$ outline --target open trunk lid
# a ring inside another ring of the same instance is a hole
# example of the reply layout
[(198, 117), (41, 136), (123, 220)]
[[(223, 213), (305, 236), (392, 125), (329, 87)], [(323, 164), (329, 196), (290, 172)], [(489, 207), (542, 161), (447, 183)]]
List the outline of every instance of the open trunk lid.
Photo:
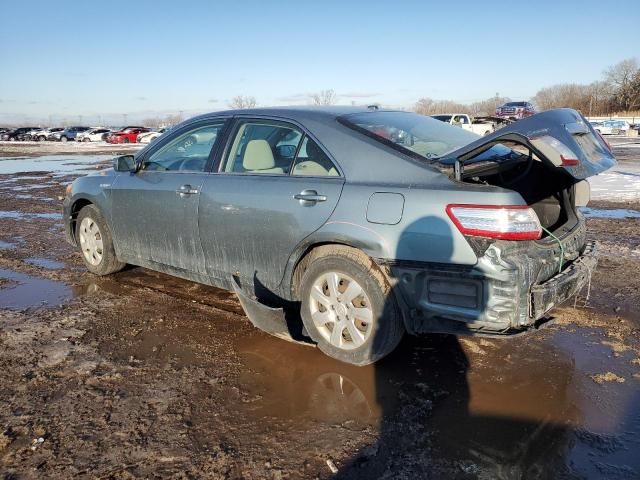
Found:
[(563, 169), (576, 179), (581, 180), (600, 173), (615, 165), (615, 158), (606, 142), (580, 113), (572, 109), (565, 108), (546, 111), (517, 121), (445, 155), (436, 160), (441, 166), (449, 168), (455, 166), (456, 178), (460, 178), (465, 162), (473, 162), (474, 158), (496, 145), (504, 142), (521, 144), (532, 150), (537, 156), (550, 162), (556, 167)]

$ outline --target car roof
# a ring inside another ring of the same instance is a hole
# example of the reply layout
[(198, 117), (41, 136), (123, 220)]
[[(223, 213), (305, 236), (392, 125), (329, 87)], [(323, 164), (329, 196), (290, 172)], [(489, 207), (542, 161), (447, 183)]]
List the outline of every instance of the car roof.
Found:
[(192, 118), (191, 120), (201, 119), (219, 115), (236, 115), (249, 116), (253, 115), (262, 116), (280, 116), (296, 120), (300, 119), (329, 120), (343, 115), (359, 113), (364, 113), (376, 111), (399, 111), (397, 110), (392, 110), (372, 108), (365, 106), (333, 106), (295, 106), (265, 107), (245, 109), (237, 109), (218, 111), (205, 114)]

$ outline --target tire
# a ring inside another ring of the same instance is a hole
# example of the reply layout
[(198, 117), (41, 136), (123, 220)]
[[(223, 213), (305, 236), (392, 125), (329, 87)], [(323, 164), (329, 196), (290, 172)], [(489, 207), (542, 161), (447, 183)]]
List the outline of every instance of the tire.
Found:
[(39, 136), (38, 138), (37, 136), (37, 141), (42, 142), (46, 141), (46, 137), (44, 136)]
[[(76, 220), (76, 237), (83, 260), (87, 268), (90, 272), (100, 276), (107, 275), (121, 270), (127, 265), (117, 259), (113, 245), (112, 236), (106, 221), (98, 209), (92, 205), (87, 205), (80, 210)], [(92, 238), (96, 240), (96, 243), (91, 241)]]
[[(401, 315), (389, 284), (382, 273), (369, 257), (359, 251), (345, 247), (335, 246), (321, 247), (304, 272), (298, 294), (301, 301), (301, 317), (307, 332), (323, 353), (340, 361), (361, 366), (369, 364), (381, 359), (393, 351), (400, 341), (405, 331)], [(352, 292), (358, 292), (354, 298), (345, 298), (340, 295), (349, 294), (351, 283), (356, 282)], [(337, 296), (332, 294), (329, 284), (330, 279), (337, 288)], [(325, 318), (329, 320), (324, 325), (320, 324)], [(366, 310), (370, 311), (367, 315), (360, 317)], [(338, 335), (334, 334), (336, 328), (340, 329)]]
[(126, 137), (124, 137), (122, 143), (130, 143), (130, 140)]
[(65, 136), (61, 136), (60, 141), (60, 142), (64, 142), (63, 143), (68, 141), (68, 138)]
[(86, 137), (82, 139), (84, 140), (83, 141), (84, 143), (91, 142), (91, 139), (87, 137)]

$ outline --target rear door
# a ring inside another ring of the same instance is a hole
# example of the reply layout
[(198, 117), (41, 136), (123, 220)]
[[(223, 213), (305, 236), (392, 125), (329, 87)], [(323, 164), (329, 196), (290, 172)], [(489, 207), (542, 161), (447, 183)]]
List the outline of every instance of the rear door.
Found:
[(522, 119), (443, 156), (438, 162), (449, 166), (453, 160), (458, 159), (463, 165), (466, 160), (476, 157), (480, 153), (502, 142), (514, 142), (527, 146), (537, 155), (549, 161), (558, 168), (563, 168), (578, 181), (599, 174), (615, 165), (615, 157), (604, 140), (580, 113), (571, 109), (558, 109), (547, 111)]
[(205, 263), (198, 230), (198, 207), (201, 190), (207, 176), (210, 162), (225, 123), (224, 119), (203, 121), (182, 128), (150, 150), (141, 160), (141, 168), (137, 173), (119, 175), (112, 187), (112, 215), (116, 247), (125, 257), (142, 263), (153, 262), (199, 274), (206, 274)]
[(263, 285), (273, 289), (280, 284), (288, 258), (297, 245), (306, 237), (322, 226), (332, 213), (340, 197), (344, 179), (327, 153), (301, 127), (285, 122), (267, 119), (238, 119), (235, 126), (218, 172), (207, 177), (200, 197), (199, 220), (200, 234), (209, 275), (227, 280), (232, 273), (253, 286)]

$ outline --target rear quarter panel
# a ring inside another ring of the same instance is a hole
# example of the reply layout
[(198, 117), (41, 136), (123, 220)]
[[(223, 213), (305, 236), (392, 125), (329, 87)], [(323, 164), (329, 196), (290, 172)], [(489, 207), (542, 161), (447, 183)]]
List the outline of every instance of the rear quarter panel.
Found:
[[(514, 205), (523, 204), (523, 200), (518, 193), (501, 189), (484, 189), (468, 190), (460, 187), (443, 176), (443, 180), (419, 187), (367, 185), (345, 184), (340, 202), (330, 219), (313, 235), (314, 239), (330, 240), (345, 243), (361, 249), (371, 257), (393, 261), (399, 260), (416, 262), (449, 263), (464, 265), (474, 265), (477, 261), (477, 257), (466, 240), (446, 214), (446, 206), (451, 203)], [(367, 207), (372, 194), (381, 192), (395, 193), (404, 196), (404, 206), (400, 220), (396, 225), (373, 223), (367, 220)]]

